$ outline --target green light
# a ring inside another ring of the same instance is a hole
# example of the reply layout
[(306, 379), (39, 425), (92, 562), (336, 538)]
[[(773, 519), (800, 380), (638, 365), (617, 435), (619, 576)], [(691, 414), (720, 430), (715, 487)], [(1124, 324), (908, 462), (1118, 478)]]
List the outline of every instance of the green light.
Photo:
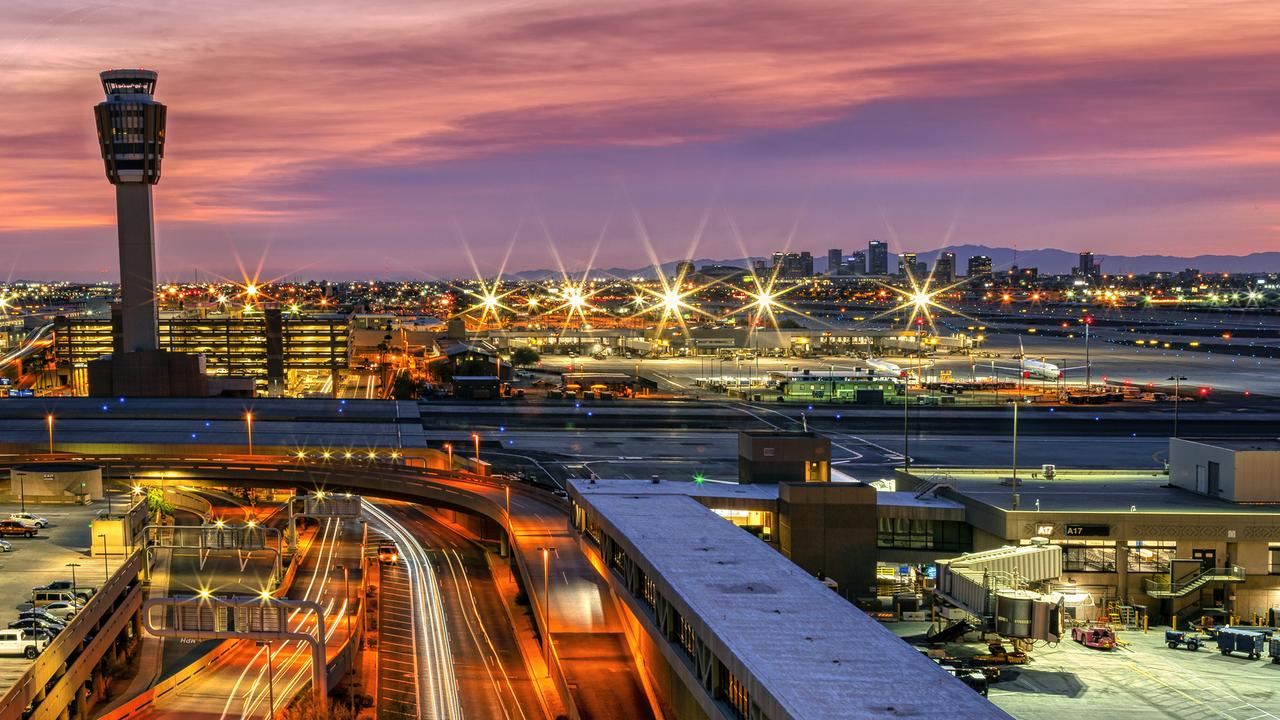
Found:
[(694, 482), (698, 485), (702, 485), (705, 481), (705, 476), (700, 472), (694, 475)]

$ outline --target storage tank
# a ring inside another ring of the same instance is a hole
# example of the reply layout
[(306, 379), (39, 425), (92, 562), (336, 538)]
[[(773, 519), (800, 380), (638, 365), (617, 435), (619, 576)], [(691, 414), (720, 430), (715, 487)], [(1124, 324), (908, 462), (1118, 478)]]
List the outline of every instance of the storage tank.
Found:
[(1000, 635), (1013, 638), (1032, 638), (1032, 627), (1035, 601), (1040, 597), (1034, 591), (1006, 589), (997, 591), (996, 598), (995, 632)]

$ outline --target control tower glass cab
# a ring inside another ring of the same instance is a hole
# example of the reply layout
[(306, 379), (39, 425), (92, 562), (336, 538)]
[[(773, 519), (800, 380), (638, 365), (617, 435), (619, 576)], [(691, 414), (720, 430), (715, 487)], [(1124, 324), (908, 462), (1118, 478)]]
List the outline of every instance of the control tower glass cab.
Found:
[(95, 108), (98, 135), (107, 177), (113, 184), (136, 182), (156, 184), (160, 178), (165, 136), (166, 106), (153, 99), (158, 74), (154, 71), (139, 69), (125, 70), (110, 70), (100, 73), (102, 85), (107, 98)]
[(155, 71), (138, 69), (103, 71), (99, 76), (107, 99), (94, 108), (99, 143), (107, 177), (116, 189), (120, 268), (120, 331), (116, 348), (117, 352), (153, 351), (158, 347), (155, 297), (155, 254), (152, 188), (160, 179), (165, 137), (166, 107), (152, 98), (158, 76)]

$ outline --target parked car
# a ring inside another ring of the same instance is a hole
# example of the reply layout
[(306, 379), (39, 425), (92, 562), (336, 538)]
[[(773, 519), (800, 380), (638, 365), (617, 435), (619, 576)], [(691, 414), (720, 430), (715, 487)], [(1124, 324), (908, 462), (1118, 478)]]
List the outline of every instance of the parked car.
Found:
[(61, 590), (49, 590), (37, 588), (32, 591), (32, 607), (43, 607), (52, 603), (59, 602), (68, 602), (79, 605), (82, 601), (69, 591)]
[(27, 526), (16, 520), (0, 520), (0, 536), (24, 536), (29, 538), (34, 537), (38, 534), (38, 529), (32, 526)]
[(75, 602), (67, 601), (58, 601), (43, 606), (43, 610), (54, 617), (67, 621), (72, 617), (80, 610), (81, 606)]
[(48, 520), (33, 513), (25, 512), (19, 512), (9, 514), (9, 520), (15, 520), (25, 525), (39, 528), (43, 528), (49, 525)]
[(28, 635), (20, 630), (13, 629), (9, 630), (0, 630), (0, 655), (20, 655), (33, 660), (47, 645), (47, 641), (40, 639), (39, 635)]
[(19, 620), (34, 618), (50, 623), (58, 625), (65, 628), (67, 621), (52, 614), (41, 608), (33, 608), (19, 613)]
[(10, 552), (13, 548), (12, 543), (6, 540), (0, 539), (0, 552)]
[(71, 592), (77, 597), (87, 601), (97, 590), (91, 586), (75, 586), (70, 580), (62, 580), (53, 582), (41, 587), (35, 589), (39, 590), (60, 591)]
[(65, 626), (36, 618), (25, 618), (9, 623), (8, 626), (11, 629), (28, 630), (45, 630), (55, 634), (61, 631)]

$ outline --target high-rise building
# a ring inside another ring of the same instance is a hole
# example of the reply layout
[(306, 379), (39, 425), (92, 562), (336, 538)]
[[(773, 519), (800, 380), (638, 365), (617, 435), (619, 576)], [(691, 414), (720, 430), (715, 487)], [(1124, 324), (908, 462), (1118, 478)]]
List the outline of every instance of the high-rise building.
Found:
[(904, 252), (898, 254), (898, 276), (902, 278), (913, 277), (917, 275), (917, 253)]
[(813, 258), (810, 252), (804, 251), (799, 253), (791, 252), (774, 252), (773, 257), (773, 271), (777, 277), (787, 279), (796, 279), (813, 276)]
[(116, 187), (120, 272), (120, 306), (122, 350), (126, 352), (154, 350), (158, 348), (155, 298), (155, 263), (152, 188), (160, 179), (165, 137), (166, 106), (153, 99), (157, 76), (153, 70), (106, 70), (99, 75), (107, 99), (95, 107), (98, 138), (108, 180)]
[(673, 271), (673, 280), (681, 281), (692, 276), (696, 271), (695, 264), (690, 261), (678, 261), (675, 265)]
[(950, 283), (955, 281), (955, 270), (956, 256), (954, 252), (945, 251), (939, 254), (936, 259), (932, 276), (935, 282), (944, 283)]
[(888, 275), (888, 255), (887, 244), (881, 241), (872, 240), (868, 243), (867, 260), (867, 272), (871, 275)]
[(828, 263), (827, 272), (830, 275), (843, 274), (843, 250), (839, 248), (833, 248), (828, 250), (827, 259)]
[(967, 270), (966, 274), (969, 279), (974, 280), (982, 279), (991, 276), (993, 269), (992, 259), (988, 256), (982, 255), (974, 255), (969, 258), (967, 262)]
[(1100, 263), (1097, 262), (1093, 253), (1088, 251), (1080, 252), (1078, 265), (1075, 271), (1076, 275), (1083, 278), (1099, 278), (1101, 275)]
[(847, 260), (845, 264), (848, 273), (854, 275), (867, 275), (867, 254), (863, 251), (855, 251)]

